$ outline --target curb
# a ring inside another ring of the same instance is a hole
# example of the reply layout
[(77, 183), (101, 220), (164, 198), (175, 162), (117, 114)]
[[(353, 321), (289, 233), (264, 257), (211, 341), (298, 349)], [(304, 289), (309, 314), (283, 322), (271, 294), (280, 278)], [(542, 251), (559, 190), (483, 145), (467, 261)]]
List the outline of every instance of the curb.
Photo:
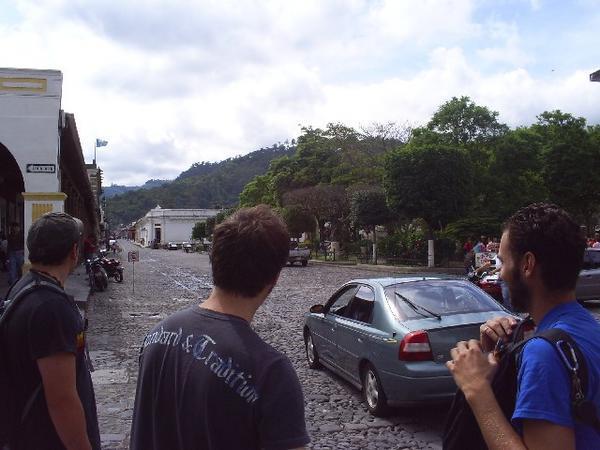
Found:
[(404, 266), (375, 265), (371, 264), (354, 263), (331, 261), (324, 261), (311, 259), (309, 262), (316, 265), (331, 265), (351, 268), (358, 270), (377, 272), (387, 272), (407, 274), (422, 273), (440, 274), (459, 275), (464, 275), (464, 269), (460, 268), (445, 267), (438, 267), (430, 268), (426, 267)]

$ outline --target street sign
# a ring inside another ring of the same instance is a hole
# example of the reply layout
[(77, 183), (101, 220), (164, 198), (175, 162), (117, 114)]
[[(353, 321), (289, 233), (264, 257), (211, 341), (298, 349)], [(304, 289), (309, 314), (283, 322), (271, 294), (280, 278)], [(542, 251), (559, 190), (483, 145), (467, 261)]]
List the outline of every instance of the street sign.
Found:
[(135, 293), (135, 262), (139, 262), (139, 251), (129, 251), (128, 254), (128, 262), (132, 262), (132, 292)]
[(55, 173), (56, 171), (56, 165), (54, 164), (27, 164), (26, 167), (26, 172), (29, 173)]
[(590, 74), (590, 81), (595, 82), (600, 82), (600, 70), (597, 71)]

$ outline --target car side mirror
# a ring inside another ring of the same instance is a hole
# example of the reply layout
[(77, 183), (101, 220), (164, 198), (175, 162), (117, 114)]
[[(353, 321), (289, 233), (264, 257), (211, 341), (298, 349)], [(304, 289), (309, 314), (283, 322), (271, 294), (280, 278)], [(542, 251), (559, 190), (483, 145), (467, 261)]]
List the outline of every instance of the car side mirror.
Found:
[(312, 306), (309, 311), (312, 313), (315, 313), (319, 314), (324, 313), (324, 306), (320, 304), (318, 304), (313, 306)]

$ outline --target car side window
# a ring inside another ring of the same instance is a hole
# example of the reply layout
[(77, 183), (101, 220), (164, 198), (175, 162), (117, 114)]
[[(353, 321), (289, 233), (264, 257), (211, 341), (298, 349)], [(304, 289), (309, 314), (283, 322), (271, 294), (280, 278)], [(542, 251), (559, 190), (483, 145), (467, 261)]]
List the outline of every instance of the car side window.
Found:
[(372, 321), (375, 297), (373, 290), (369, 287), (362, 285), (358, 290), (351, 302), (344, 315), (346, 317), (355, 320), (370, 324)]
[(353, 298), (357, 288), (355, 285), (351, 285), (340, 293), (338, 295), (332, 302), (330, 299), (330, 305), (328, 311), (329, 313), (344, 316), (347, 310), (348, 304)]

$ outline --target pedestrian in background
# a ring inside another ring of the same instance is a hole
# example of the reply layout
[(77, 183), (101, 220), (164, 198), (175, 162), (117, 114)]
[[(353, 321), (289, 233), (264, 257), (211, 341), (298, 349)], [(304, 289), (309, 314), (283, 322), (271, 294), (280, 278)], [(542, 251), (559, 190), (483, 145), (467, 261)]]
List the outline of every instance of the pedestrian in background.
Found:
[(4, 271), (3, 272), (7, 271), (7, 255), (8, 241), (7, 241), (5, 233), (2, 231), (0, 231), (0, 271)]
[(24, 263), (24, 238), (23, 233), (19, 224), (15, 222), (12, 222), (9, 227), (9, 231), (7, 239), (7, 249), (9, 269), (9, 285), (11, 285), (17, 281), (22, 275), (22, 267)]
[[(94, 392), (85, 352), (85, 324), (73, 298), (64, 293), (64, 282), (77, 265), (83, 230), (81, 221), (63, 213), (47, 213), (32, 224), (27, 239), (31, 269), (10, 289), (0, 341), (4, 369), (10, 384), (11, 402), (17, 427), (9, 445), (10, 450), (101, 449)], [(3, 398), (2, 408), (6, 408), (8, 401)]]
[(240, 210), (215, 228), (211, 251), (214, 288), (207, 300), (200, 304), (174, 314), (157, 325), (146, 335), (141, 349), (140, 364), (131, 435), (131, 450), (236, 449), (286, 449), (301, 448), (309, 442), (305, 424), (303, 396), (298, 378), (288, 358), (263, 341), (250, 326), (255, 313), (276, 285), (280, 272), (288, 257), (290, 241), (284, 222), (265, 205)]

